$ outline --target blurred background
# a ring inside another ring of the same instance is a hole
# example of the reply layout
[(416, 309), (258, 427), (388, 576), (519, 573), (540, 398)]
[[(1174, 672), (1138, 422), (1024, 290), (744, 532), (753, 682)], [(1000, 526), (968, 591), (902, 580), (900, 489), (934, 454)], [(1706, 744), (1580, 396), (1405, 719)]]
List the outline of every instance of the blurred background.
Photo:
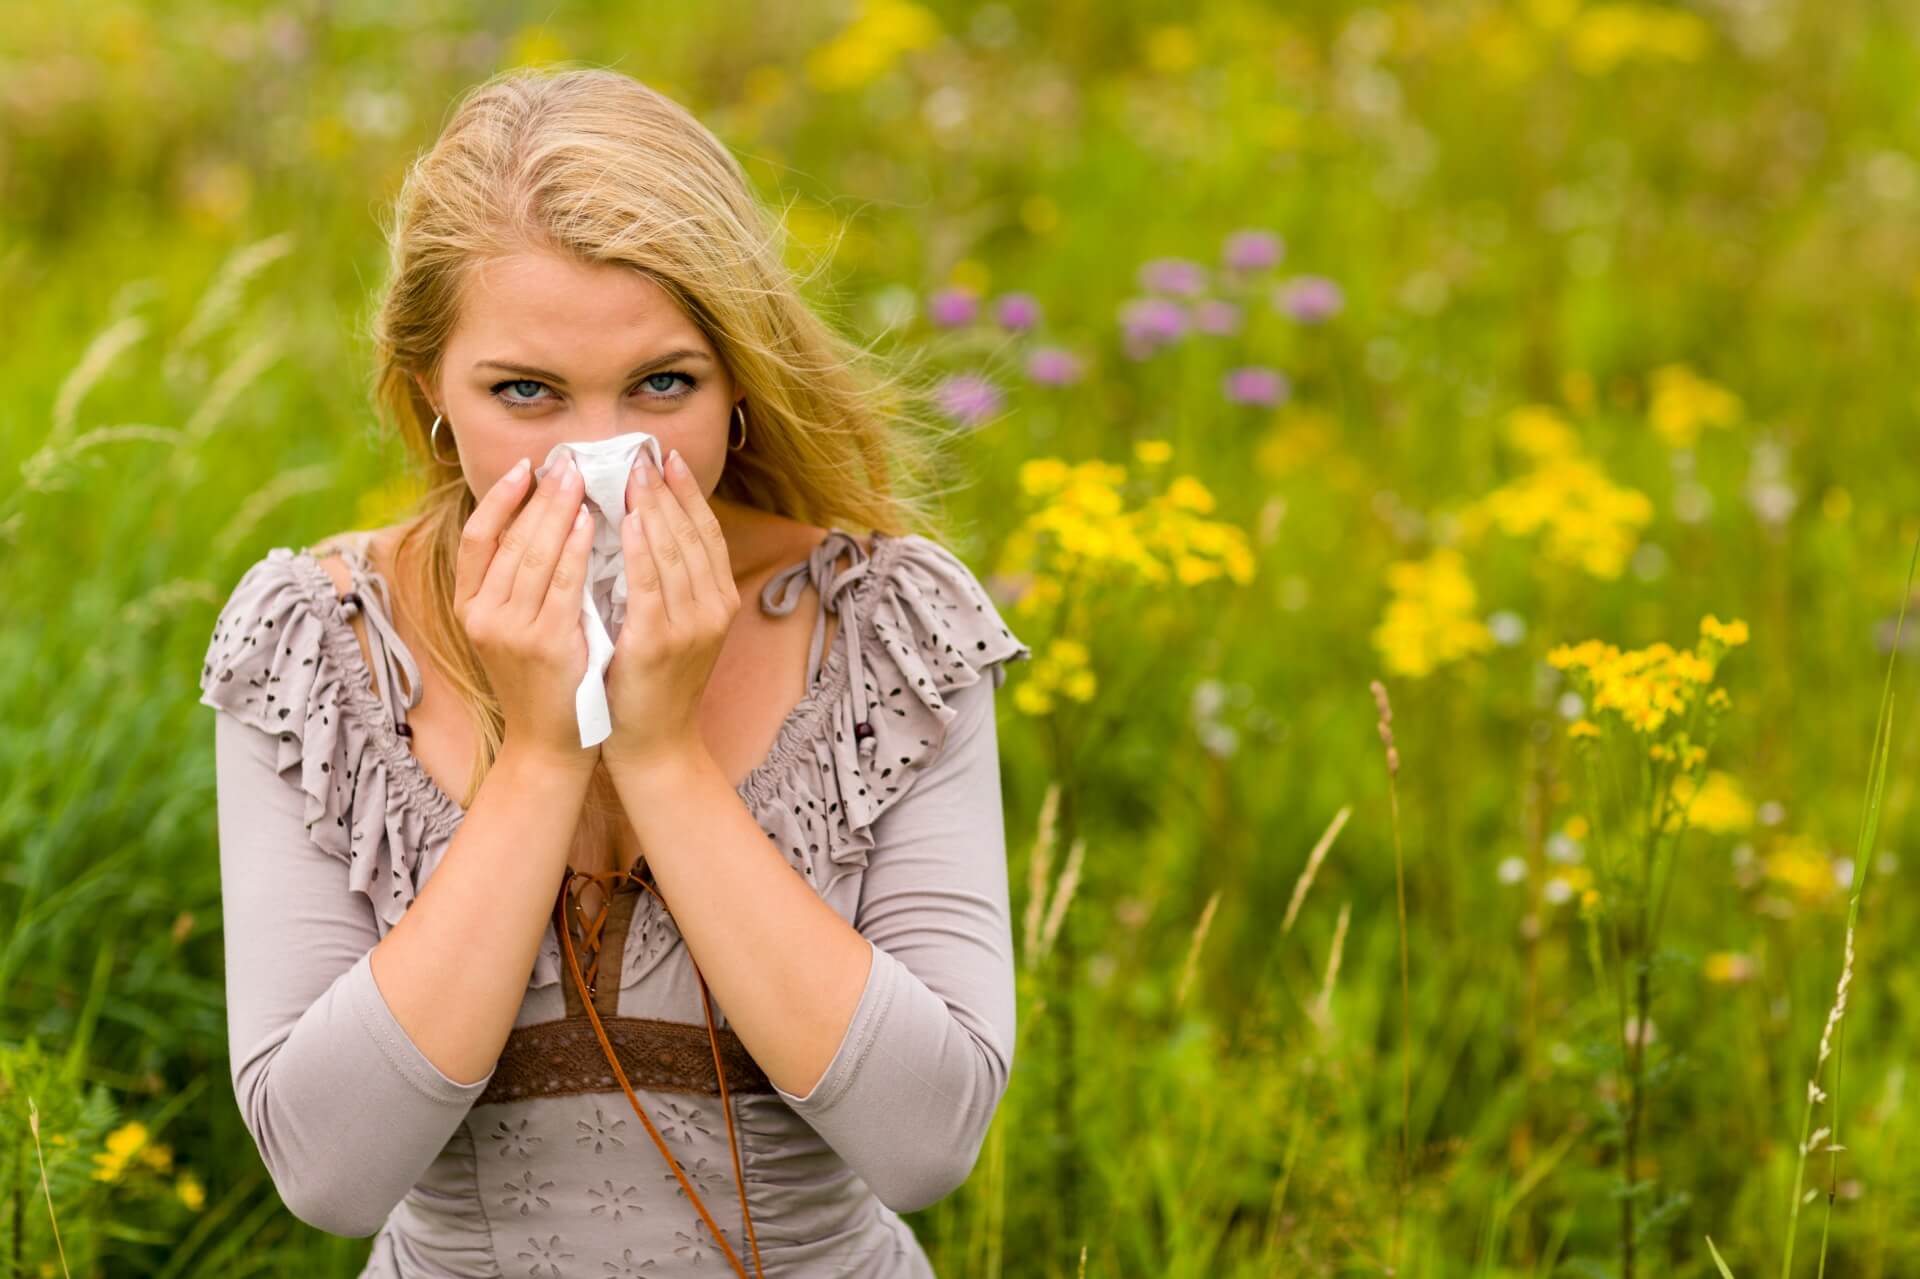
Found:
[(285, 1212), (241, 1123), (228, 1080), (210, 725), (195, 680), (220, 602), (264, 551), (395, 519), (419, 480), (370, 410), (364, 320), (385, 266), (381, 222), (403, 172), (465, 87), (502, 67), (569, 61), (621, 69), (685, 103), (734, 149), (783, 224), (810, 296), (847, 331), (935, 364), (955, 439), (940, 537), (980, 572), (1036, 659), (1013, 667), (999, 707), (1022, 1016), (1013, 1081), (969, 1184), (911, 1219), (942, 1276), (1721, 1275), (1903, 1275), (1920, 1249), (1919, 1109), (1905, 1091), (1920, 1032), (1915, 776), (1908, 571), (1919, 530), (1914, 315), (1920, 296), (1920, 9), (1875, 1), (1154, 3), (510, 4), (125, 4), (9, 6), (0, 43), (0, 462), (0, 1186), (0, 1275), (354, 1275), (369, 1242), (321, 1235)]

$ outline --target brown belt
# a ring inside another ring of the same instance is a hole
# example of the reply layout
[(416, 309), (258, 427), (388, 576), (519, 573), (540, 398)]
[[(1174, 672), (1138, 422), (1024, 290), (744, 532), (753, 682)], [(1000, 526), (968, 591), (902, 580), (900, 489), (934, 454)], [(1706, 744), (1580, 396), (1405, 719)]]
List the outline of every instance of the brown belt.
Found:
[[(543, 1097), (619, 1090), (589, 1019), (582, 1014), (517, 1028), (510, 1033), (491, 1080), (476, 1104), (487, 1105)], [(707, 1035), (700, 1025), (639, 1017), (603, 1016), (602, 1024), (630, 1083), (637, 1088), (714, 1096), (721, 1092)], [(717, 1031), (730, 1093), (771, 1093), (774, 1087), (731, 1029)]]

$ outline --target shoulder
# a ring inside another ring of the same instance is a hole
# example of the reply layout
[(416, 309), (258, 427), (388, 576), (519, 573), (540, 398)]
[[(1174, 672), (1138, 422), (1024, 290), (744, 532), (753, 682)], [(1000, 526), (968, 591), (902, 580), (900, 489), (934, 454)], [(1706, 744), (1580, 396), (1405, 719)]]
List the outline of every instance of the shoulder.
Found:
[(449, 836), (458, 815), (449, 801), (434, 797), (416, 771), (406, 769), (407, 749), (381, 715), (358, 639), (331, 572), (315, 554), (325, 543), (310, 550), (274, 546), (243, 571), (213, 625), (200, 674), (201, 703), (275, 739), (275, 768), (285, 783), (303, 793), (304, 823), (312, 842), (348, 866), (347, 888), (368, 896), (384, 934), (411, 903), (423, 848), (431, 839)]
[(304, 554), (283, 546), (272, 548), (245, 569), (230, 590), (214, 622), (200, 672), (201, 702), (268, 731), (278, 731), (272, 720), (286, 718), (287, 701), (272, 686), (285, 680), (282, 668), (290, 651), (312, 658), (321, 646), (315, 594), (328, 580)]
[(870, 558), (875, 568), (873, 620), (881, 639), (914, 669), (911, 673), (936, 695), (989, 678), (996, 688), (1004, 682), (1006, 663), (1031, 658), (1031, 648), (1018, 637), (976, 571), (948, 545), (926, 534), (878, 534)]

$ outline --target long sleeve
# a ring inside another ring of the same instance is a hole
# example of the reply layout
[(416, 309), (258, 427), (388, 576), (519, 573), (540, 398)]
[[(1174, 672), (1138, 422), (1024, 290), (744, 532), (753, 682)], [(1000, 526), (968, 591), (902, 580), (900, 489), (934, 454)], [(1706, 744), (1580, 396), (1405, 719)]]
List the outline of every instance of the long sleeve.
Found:
[(956, 711), (941, 752), (873, 826), (875, 844), (866, 869), (854, 925), (873, 949), (867, 981), (841, 1043), (823, 1074), (804, 1097), (775, 1089), (865, 1181), (887, 1207), (904, 1212), (926, 1207), (966, 1181), (1010, 1077), (1016, 1023), (1014, 966), (994, 703), (997, 677), (948, 691), (945, 699)]
[(304, 822), (304, 793), (278, 771), (276, 736), (222, 712), (215, 715), (217, 802), (232, 1080), (242, 1116), (285, 1203), (298, 1218), (333, 1234), (371, 1236), (444, 1147), (493, 1075), (469, 1083), (452, 1080), (429, 1061), (396, 1021), (372, 974), (369, 954), (379, 935), (368, 896), (349, 890), (346, 865), (314, 842)]

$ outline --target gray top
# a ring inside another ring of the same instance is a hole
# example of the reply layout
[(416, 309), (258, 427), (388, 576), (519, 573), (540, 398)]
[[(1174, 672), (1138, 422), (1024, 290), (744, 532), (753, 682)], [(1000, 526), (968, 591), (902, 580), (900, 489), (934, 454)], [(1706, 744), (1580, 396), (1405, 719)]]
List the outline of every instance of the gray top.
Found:
[[(386, 582), (369, 567), (363, 536), (313, 550), (272, 549), (243, 574), (215, 623), (200, 679), (203, 704), (213, 707), (232, 1081), (239, 1106), (277, 1188), (295, 1216), (331, 1233), (376, 1237), (363, 1276), (715, 1276), (731, 1267), (609, 1070), (563, 964), (552, 912), (508, 1046), (486, 1079), (462, 1084), (441, 1073), (404, 1032), (374, 982), (368, 957), (439, 864), (465, 812), (410, 753), (405, 714), (420, 698), (418, 666), (393, 628)], [(963, 562), (917, 533), (861, 541), (836, 528), (805, 561), (781, 570), (760, 595), (763, 612), (791, 612), (807, 579), (841, 620), (827, 654), (818, 617), (804, 694), (739, 792), (778, 852), (873, 947), (870, 975), (840, 1047), (806, 1097), (773, 1087), (728, 1028), (726, 1077), (754, 1234), (766, 1275), (931, 1276), (926, 1256), (899, 1214), (930, 1205), (965, 1181), (1009, 1078), (1015, 1037), (1014, 972), (994, 707), (1006, 662), (1031, 656)], [(650, 892), (618, 893), (597, 953), (606, 962), (592, 995), (633, 1087), (735, 1254), (753, 1272), (699, 985), (671, 916)], [(342, 598), (319, 558), (339, 552), (357, 588)], [(349, 622), (362, 609), (377, 676)], [(595, 951), (572, 929), (583, 967)]]

